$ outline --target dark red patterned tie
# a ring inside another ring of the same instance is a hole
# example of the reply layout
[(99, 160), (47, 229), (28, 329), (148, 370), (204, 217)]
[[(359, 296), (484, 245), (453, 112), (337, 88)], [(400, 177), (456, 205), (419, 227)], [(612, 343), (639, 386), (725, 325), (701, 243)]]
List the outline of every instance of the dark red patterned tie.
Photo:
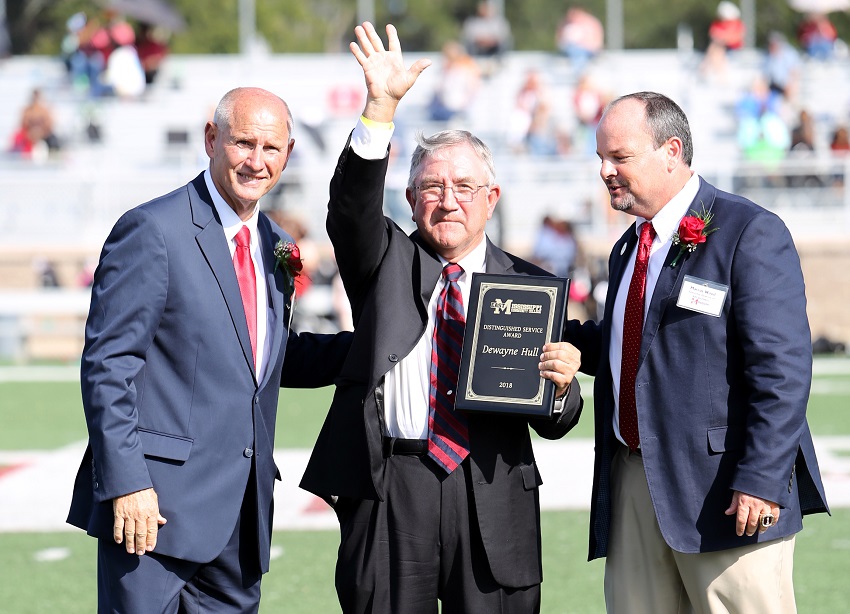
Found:
[(636, 376), (641, 344), (642, 330), (644, 318), (646, 279), (648, 263), (655, 232), (650, 222), (644, 222), (642, 226), (633, 274), (630, 284), (625, 308), (622, 344), (622, 358), (619, 395), (619, 423), (621, 436), (631, 450), (635, 450), (640, 446), (635, 394)]
[(469, 435), (465, 416), (453, 410), (458, 378), (458, 371), (465, 327), (462, 296), (458, 281), (464, 270), (457, 264), (449, 263), (444, 268), (442, 274), (446, 282), (438, 298), (431, 357), (429, 396), (429, 432), (428, 455), (450, 474), (469, 453)]
[(235, 237), (236, 247), (233, 258), (234, 266), (244, 308), (251, 344), (253, 357), (256, 365), (257, 331), (257, 310), (256, 277), (250, 251), (250, 231), (247, 226), (243, 226)]

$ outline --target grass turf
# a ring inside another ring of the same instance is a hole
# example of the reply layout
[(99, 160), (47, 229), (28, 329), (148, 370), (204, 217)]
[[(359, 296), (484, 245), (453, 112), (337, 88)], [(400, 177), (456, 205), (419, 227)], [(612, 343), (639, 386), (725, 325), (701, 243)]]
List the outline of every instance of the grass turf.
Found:
[[(44, 612), (59, 612), (66, 614), (90, 613), (96, 610), (96, 582), (95, 541), (79, 532), (70, 533), (0, 534), (0, 602), (3, 611), (12, 614), (40, 614)], [(334, 531), (280, 531), (275, 533), (272, 544), (282, 552), (263, 581), (261, 612), (285, 612), (289, 614), (330, 614), (339, 612), (333, 585), (333, 579), (338, 533)], [(543, 614), (584, 614), (604, 611), (602, 591), (603, 561), (586, 562), (588, 512), (584, 511), (560, 511), (542, 513), (544, 553)], [(806, 517), (804, 530), (797, 538), (794, 572), (798, 611), (812, 614), (843, 612), (850, 599), (850, 586), (845, 579), (850, 553), (850, 510), (838, 509), (831, 518), (824, 515)], [(49, 560), (63, 552), (66, 556), (60, 560)]]
[[(95, 541), (79, 532), (0, 534), (0, 611), (16, 614), (55, 612), (70, 614), (96, 611)], [(332, 585), (338, 535), (336, 531), (276, 531), (273, 544), (281, 552), (264, 580), (261, 612), (318, 613), (340, 612)], [(82, 440), (86, 435), (77, 382), (41, 382), (37, 383), (0, 383), (0, 450), (28, 450), (51, 449)], [(557, 511), (542, 514), (544, 554), (543, 612), (552, 614), (603, 612), (602, 561), (586, 562), (588, 511)], [(795, 559), (795, 584), (799, 611), (818, 614), (844, 611), (850, 599), (850, 587), (845, 578), (850, 559), (850, 509), (837, 509), (830, 518), (823, 514), (805, 518), (805, 530), (798, 535)], [(327, 388), (315, 391), (283, 390), (276, 446), (309, 448), (317, 435), (334, 390)], [(814, 435), (850, 435), (850, 375), (826, 375), (815, 379), (837, 385), (812, 395), (807, 415)], [(587, 400), (583, 418), (569, 437), (592, 437), (592, 399)], [(585, 392), (590, 392), (590, 382), (583, 382)]]

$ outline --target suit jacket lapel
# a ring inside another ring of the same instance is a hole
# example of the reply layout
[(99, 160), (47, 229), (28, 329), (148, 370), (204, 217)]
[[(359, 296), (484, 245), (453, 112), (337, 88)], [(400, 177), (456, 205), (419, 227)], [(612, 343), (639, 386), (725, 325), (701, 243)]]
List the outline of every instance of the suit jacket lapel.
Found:
[(615, 244), (612, 250), (612, 254), (610, 266), (609, 281), (603, 319), (604, 322), (610, 323), (612, 319), (614, 304), (623, 275), (638, 239), (634, 224), (632, 224)]
[(270, 344), (269, 363), (263, 382), (265, 384), (273, 370), (271, 366), (279, 353), (284, 333), (289, 331), (285, 321), (285, 315), (290, 297), (284, 296), (285, 282), (285, 271), (277, 265), (273, 251), (277, 241), (281, 239), (273, 230), (266, 216), (260, 212), (258, 223), (258, 230), (261, 241), (261, 252), (264, 265), (268, 295), (271, 301), (273, 316), (268, 323), (271, 334), (269, 338)]
[[(678, 286), (678, 280), (683, 276), (682, 271), (688, 267), (691, 260), (699, 256), (700, 250), (698, 249), (688, 257), (684, 255), (679, 260), (676, 267), (671, 267), (670, 263), (680, 251), (679, 245), (671, 245), (667, 254), (653, 293), (644, 324), (642, 335), (641, 350), (638, 367), (642, 364), (658, 331), (662, 317), (670, 300), (677, 300), (672, 291)], [(699, 211), (702, 206), (711, 211), (713, 206), (717, 190), (700, 178), (700, 188), (689, 210), (693, 209)], [(702, 203), (699, 209), (695, 204)]]
[(487, 237), (486, 262), (486, 272), (493, 274), (511, 274), (514, 269), (513, 263), (502, 250), (495, 247), (491, 241)]
[(256, 376), (252, 351), (243, 304), (228, 245), (224, 237), (222, 225), (215, 213), (215, 209), (203, 178), (203, 173), (189, 184), (189, 196), (193, 222), (201, 229), (196, 236), (196, 240), (208, 263), (217, 281), (238, 336), (244, 357), (256, 381)]

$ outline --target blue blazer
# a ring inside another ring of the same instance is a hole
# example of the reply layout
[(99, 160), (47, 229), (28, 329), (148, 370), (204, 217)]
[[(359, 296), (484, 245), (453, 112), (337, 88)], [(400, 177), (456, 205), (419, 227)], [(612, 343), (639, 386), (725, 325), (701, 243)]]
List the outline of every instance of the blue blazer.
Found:
[[(828, 511), (806, 415), (811, 376), (812, 356), (804, 284), (798, 255), (787, 228), (777, 216), (743, 198), (719, 190), (702, 180), (691, 209), (699, 211), (702, 206), (713, 211), (715, 231), (693, 253), (685, 253), (674, 268), (669, 265), (680, 249), (672, 245), (653, 293), (644, 326), (636, 384), (636, 398), (643, 462), (659, 526), (668, 545), (676, 551), (691, 553), (721, 550), (790, 535), (802, 529), (802, 514)], [(606, 556), (611, 513), (610, 486), (611, 459), (618, 448), (612, 425), (614, 405), (608, 354), (611, 316), (617, 290), (637, 239), (633, 224), (614, 246), (609, 259), (609, 287), (602, 323), (570, 321), (567, 336), (582, 351), (582, 370), (595, 376), (595, 460), (590, 531), (589, 559)], [(783, 508), (778, 524), (763, 534), (739, 538), (735, 532), (735, 517), (723, 515), (735, 490), (777, 502)], [(685, 275), (728, 286), (728, 291), (719, 318), (676, 306)]]
[(159, 532), (156, 552), (188, 561), (208, 562), (220, 553), (233, 532), (250, 476), (255, 480), (259, 554), (263, 572), (268, 568), (275, 477), (281, 479), (272, 455), (279, 387), (314, 387), (332, 384), (347, 350), (350, 335), (298, 335), (288, 329), (289, 300), (283, 270), (275, 265), (272, 249), (278, 240), (293, 240), (261, 213), (258, 225), (271, 310), (268, 365), (262, 382), (257, 380), (243, 305), (227, 242), (202, 174), (187, 185), (123, 214), (106, 241), (95, 276), (81, 367), (82, 395), (90, 441), (76, 480), (68, 522), (99, 538), (112, 539), (112, 498), (151, 487), (157, 491), (161, 513), (168, 521)]

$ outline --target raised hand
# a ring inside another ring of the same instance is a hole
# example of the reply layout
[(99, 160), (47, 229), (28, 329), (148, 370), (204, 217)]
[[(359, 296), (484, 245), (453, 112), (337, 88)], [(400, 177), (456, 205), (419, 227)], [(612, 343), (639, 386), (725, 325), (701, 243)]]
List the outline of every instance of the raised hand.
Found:
[(402, 56), (401, 47), (395, 27), (390, 24), (386, 26), (388, 49), (385, 49), (382, 41), (371, 23), (365, 22), (355, 28), (356, 42), (350, 43), (350, 50), (363, 69), (367, 88), (367, 100), (363, 115), (369, 120), (387, 123), (393, 120), (396, 107), (403, 96), (408, 92), (422, 72), (431, 64), (431, 60), (423, 59), (417, 60), (409, 69), (405, 69)]

